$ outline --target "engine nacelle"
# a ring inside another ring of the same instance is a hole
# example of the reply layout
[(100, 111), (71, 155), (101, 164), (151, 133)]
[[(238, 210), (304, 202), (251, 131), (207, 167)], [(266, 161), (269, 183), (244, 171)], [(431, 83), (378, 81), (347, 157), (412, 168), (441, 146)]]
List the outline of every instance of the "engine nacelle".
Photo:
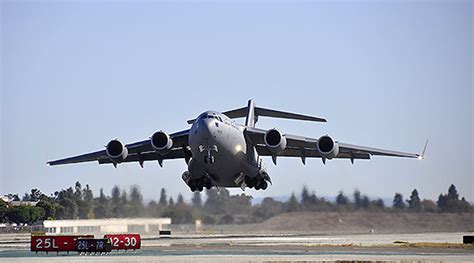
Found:
[(324, 135), (319, 138), (317, 146), (318, 150), (323, 158), (331, 159), (338, 156), (339, 151), (339, 147), (337, 142), (331, 137), (327, 135)]
[(119, 163), (126, 159), (128, 155), (128, 150), (119, 140), (115, 139), (110, 141), (109, 141), (106, 147), (106, 153), (109, 158), (114, 162)]
[(276, 129), (272, 129), (268, 130), (264, 137), (264, 141), (267, 147), (272, 153), (276, 153), (277, 154), (282, 152), (286, 147), (287, 143), (286, 138), (281, 132)]
[(173, 142), (169, 135), (166, 133), (162, 131), (158, 131), (153, 134), (150, 139), (151, 143), (152, 146), (155, 151), (161, 154), (165, 154), (172, 148)]

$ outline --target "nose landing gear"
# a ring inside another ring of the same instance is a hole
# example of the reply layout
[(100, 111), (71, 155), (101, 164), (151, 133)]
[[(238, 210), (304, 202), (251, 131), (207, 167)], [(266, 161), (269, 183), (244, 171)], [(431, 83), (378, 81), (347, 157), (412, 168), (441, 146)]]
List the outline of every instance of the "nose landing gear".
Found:
[(213, 155), (212, 156), (212, 151), (218, 152), (218, 148), (217, 145), (213, 145), (209, 146), (200, 145), (199, 147), (199, 151), (202, 152), (206, 151), (206, 156), (204, 156), (204, 163), (207, 164), (213, 164), (215, 161), (215, 159)]
[(204, 163), (206, 164), (210, 163), (208, 164), (212, 164), (216, 161), (215, 160), (214, 156), (212, 156), (208, 155), (210, 156), (205, 156), (204, 159)]

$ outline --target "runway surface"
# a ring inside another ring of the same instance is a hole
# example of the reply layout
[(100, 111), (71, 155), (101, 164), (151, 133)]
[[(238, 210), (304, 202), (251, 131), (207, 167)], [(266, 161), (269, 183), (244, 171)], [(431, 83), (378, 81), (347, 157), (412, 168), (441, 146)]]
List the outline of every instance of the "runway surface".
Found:
[(384, 234), (342, 235), (320, 236), (315, 235), (281, 236), (227, 236), (223, 235), (209, 236), (180, 236), (169, 238), (144, 237), (141, 250), (125, 252), (115, 252), (105, 255), (80, 255), (71, 252), (70, 255), (51, 253), (47, 255), (43, 253), (36, 254), (29, 251), (29, 236), (16, 237), (0, 236), (0, 262), (44, 262), (48, 261), (87, 262), (153, 262), (158, 260), (168, 262), (217, 262), (221, 261), (232, 262), (293, 261), (327, 261), (350, 260), (391, 261), (418, 261), (422, 260), (454, 262), (474, 262), (474, 246), (462, 245), (462, 235), (468, 233), (426, 233), (422, 234)]

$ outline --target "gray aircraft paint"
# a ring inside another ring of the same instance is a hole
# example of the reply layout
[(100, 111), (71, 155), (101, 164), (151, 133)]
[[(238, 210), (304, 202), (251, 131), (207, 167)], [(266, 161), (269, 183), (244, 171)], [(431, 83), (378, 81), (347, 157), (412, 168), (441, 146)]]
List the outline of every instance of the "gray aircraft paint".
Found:
[[(275, 164), (278, 157), (298, 157), (305, 163), (306, 158), (321, 158), (325, 165), (327, 159), (349, 159), (353, 164), (355, 159), (368, 159), (375, 155), (423, 159), (426, 143), (422, 154), (407, 153), (349, 144), (339, 142), (326, 135), (322, 135), (319, 139), (283, 133), (276, 129), (266, 130), (254, 128), (259, 116), (321, 122), (327, 121), (323, 118), (257, 107), (253, 100), (249, 100), (247, 107), (232, 110), (222, 113), (215, 111), (207, 111), (187, 123), (192, 123), (191, 129), (169, 134), (160, 131), (152, 135), (151, 139), (124, 145), (117, 140), (112, 140), (108, 145), (116, 145), (114, 149), (107, 149), (72, 157), (49, 162), (50, 165), (97, 161), (101, 164), (106, 163), (112, 163), (115, 167), (122, 162), (138, 162), (143, 168), (143, 162), (157, 160), (162, 166), (163, 160), (181, 158), (185, 159), (189, 169), (183, 173), (182, 178), (192, 191), (214, 186), (229, 187), (253, 187), (258, 190), (266, 188), (271, 181), (260, 156), (271, 156)], [(237, 124), (232, 118), (246, 117), (245, 125)], [(160, 138), (162, 141), (153, 141), (153, 138)], [(113, 154), (108, 150), (114, 150)]]

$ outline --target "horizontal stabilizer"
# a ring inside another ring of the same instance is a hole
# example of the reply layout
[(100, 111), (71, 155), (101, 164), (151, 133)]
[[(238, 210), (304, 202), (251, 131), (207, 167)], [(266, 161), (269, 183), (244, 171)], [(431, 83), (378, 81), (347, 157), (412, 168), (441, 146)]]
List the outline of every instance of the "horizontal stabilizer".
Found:
[[(293, 113), (281, 111), (258, 107), (255, 107), (255, 115), (260, 116), (278, 118), (292, 119), (299, 120), (311, 121), (322, 122), (328, 122), (324, 118)], [(230, 118), (241, 118), (247, 116), (247, 107), (237, 109), (224, 112), (222, 113)]]
[[(322, 122), (327, 122), (325, 118), (300, 114), (276, 110), (258, 107), (253, 107), (255, 120), (260, 116), (267, 117), (279, 118), (299, 120), (309, 121)], [(221, 113), (232, 119), (237, 118), (242, 118), (247, 117), (249, 106), (223, 112)], [(194, 119), (186, 121), (191, 124), (196, 120)]]
[(312, 121), (319, 122), (327, 122), (326, 119), (319, 117), (305, 115), (275, 110), (257, 107), (255, 107), (255, 111), (257, 116), (263, 116), (277, 118), (293, 119), (298, 120)]

